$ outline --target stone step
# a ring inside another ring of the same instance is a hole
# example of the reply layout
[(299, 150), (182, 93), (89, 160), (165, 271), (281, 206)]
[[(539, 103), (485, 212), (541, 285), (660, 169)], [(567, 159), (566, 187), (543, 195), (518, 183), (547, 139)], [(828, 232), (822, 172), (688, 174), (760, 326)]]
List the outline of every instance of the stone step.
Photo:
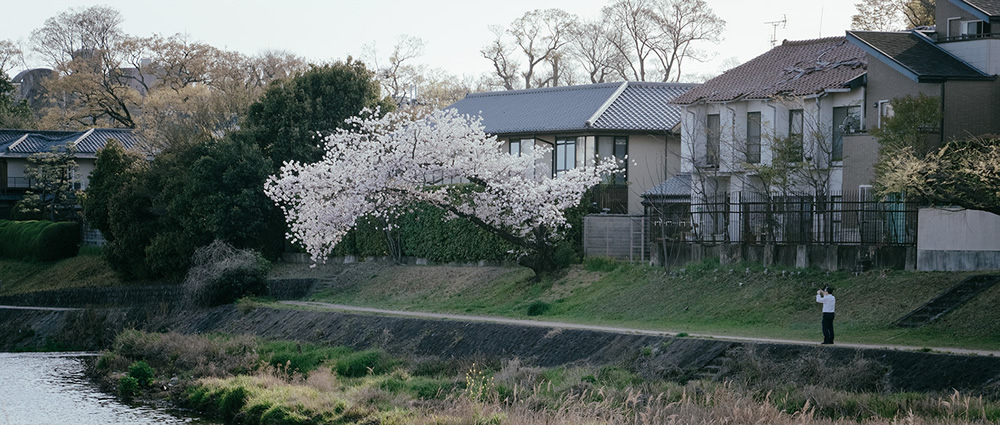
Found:
[(980, 293), (984, 291), (1000, 281), (1000, 275), (978, 275), (969, 277), (919, 308), (897, 320), (896, 326), (903, 327), (919, 327), (934, 321), (970, 300)]

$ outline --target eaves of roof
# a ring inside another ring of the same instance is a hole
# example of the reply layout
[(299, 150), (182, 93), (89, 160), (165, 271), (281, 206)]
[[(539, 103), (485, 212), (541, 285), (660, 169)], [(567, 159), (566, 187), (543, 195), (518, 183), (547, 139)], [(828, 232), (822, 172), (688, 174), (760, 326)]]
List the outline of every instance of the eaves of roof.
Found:
[(972, 14), (976, 17), (984, 21), (989, 22), (994, 17), (1000, 17), (1000, 1), (994, 0), (956, 0), (952, 2), (963, 10)]

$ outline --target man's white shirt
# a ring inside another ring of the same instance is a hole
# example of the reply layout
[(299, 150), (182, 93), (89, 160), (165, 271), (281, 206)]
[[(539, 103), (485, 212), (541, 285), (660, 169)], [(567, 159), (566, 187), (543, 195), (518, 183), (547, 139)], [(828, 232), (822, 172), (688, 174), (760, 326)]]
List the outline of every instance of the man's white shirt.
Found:
[(835, 313), (835, 305), (836, 301), (835, 297), (831, 294), (824, 296), (817, 294), (816, 297), (816, 302), (823, 304), (823, 313)]

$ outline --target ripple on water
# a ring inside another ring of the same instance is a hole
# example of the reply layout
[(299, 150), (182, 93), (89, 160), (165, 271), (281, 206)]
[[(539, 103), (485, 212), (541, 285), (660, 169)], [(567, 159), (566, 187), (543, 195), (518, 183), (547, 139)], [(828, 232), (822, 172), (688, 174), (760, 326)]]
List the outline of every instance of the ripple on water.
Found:
[(0, 425), (35, 424), (39, 425), (58, 424), (102, 425), (107, 424), (210, 424), (203, 421), (180, 417), (163, 410), (144, 406), (131, 406), (120, 402), (114, 397), (101, 391), (84, 376), (83, 358), (92, 355), (87, 353), (0, 353)]

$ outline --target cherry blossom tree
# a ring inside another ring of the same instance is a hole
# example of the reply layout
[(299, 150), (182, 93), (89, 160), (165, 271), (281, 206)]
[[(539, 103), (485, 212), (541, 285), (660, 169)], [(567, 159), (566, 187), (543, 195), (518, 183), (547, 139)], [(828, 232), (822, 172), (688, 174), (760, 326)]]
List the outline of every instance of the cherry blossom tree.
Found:
[(577, 205), (586, 190), (600, 182), (602, 173), (610, 172), (620, 165), (610, 160), (595, 161), (595, 166), (579, 167), (553, 178), (535, 176), (536, 165), (548, 151), (540, 146), (528, 154), (513, 156), (503, 151), (496, 137), (485, 133), (479, 118), (459, 114), (453, 110), (440, 110), (416, 121), (404, 114), (392, 113), (379, 118), (377, 112), (367, 111), (360, 116), (348, 120), (348, 125), (325, 138), (325, 157), (317, 163), (286, 162), (279, 175), (271, 176), (265, 186), (265, 193), (283, 209), (290, 228), (289, 239), (303, 245), (315, 261), (322, 261), (360, 218), (365, 216), (392, 217), (417, 203), (428, 203), (471, 222), (520, 248), (519, 263), (532, 269), (537, 277), (557, 269), (553, 246), (567, 226), (564, 210)]

